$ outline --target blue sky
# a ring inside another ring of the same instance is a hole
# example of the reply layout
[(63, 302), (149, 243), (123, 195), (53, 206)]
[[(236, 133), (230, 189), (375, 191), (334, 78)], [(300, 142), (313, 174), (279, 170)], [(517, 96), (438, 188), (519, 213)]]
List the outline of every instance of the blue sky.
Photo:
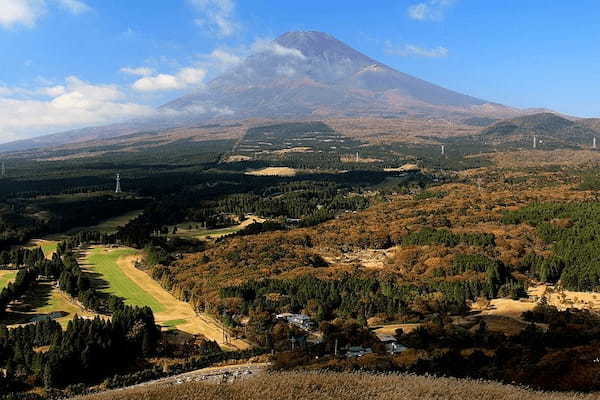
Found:
[(597, 88), (600, 78), (600, 54), (597, 50), (600, 37), (600, 3), (596, 0), (560, 1), (534, 0), (379, 0), (370, 2), (350, 0), (289, 1), (275, 0), (0, 0), (0, 142), (82, 126), (100, 124), (150, 114), (152, 108), (201, 85), (248, 54), (257, 41), (271, 39), (290, 30), (317, 30), (327, 32), (366, 54), (399, 70), (460, 92), (515, 107), (543, 107), (578, 116), (600, 116), (600, 101)]

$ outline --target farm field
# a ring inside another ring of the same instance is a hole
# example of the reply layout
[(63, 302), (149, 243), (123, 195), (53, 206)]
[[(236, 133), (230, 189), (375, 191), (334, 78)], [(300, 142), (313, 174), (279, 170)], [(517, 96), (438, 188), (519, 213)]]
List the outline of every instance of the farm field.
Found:
[(8, 270), (0, 270), (0, 290), (7, 286), (7, 285), (15, 279), (17, 272), (18, 271)]

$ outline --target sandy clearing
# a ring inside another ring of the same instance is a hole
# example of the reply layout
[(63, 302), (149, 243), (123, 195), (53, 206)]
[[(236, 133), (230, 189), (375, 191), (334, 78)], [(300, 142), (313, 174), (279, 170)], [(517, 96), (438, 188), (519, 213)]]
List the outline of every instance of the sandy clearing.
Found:
[(498, 315), (510, 317), (521, 321), (521, 316), (523, 312), (532, 310), (535, 306), (536, 302), (524, 300), (515, 300), (502, 298), (500, 299), (494, 299), (490, 301), (490, 305), (484, 310), (481, 313), (481, 315)]
[(380, 327), (375, 327), (374, 332), (377, 334), (391, 335), (395, 335), (395, 331), (398, 329), (402, 329), (404, 333), (409, 333), (417, 328), (423, 324), (419, 323), (405, 323), (403, 324), (394, 324), (384, 325)]
[(244, 350), (252, 347), (249, 343), (241, 339), (232, 338), (226, 333), (224, 338), (224, 330), (222, 324), (221, 324), (208, 314), (202, 313), (187, 320), (187, 323), (183, 324), (177, 326), (177, 329), (188, 333), (193, 331), (196, 334), (200, 334), (211, 340), (215, 341), (223, 348), (230, 350)]

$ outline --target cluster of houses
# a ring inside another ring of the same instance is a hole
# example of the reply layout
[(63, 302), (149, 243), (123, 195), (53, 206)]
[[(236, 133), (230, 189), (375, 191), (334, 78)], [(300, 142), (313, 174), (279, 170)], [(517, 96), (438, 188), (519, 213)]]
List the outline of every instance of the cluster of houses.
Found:
[(288, 324), (293, 325), (299, 328), (309, 332), (315, 329), (316, 325), (314, 321), (312, 321), (308, 315), (302, 314), (283, 313), (276, 315), (276, 319), (286, 321)]
[[(409, 349), (403, 345), (399, 343), (395, 337), (391, 335), (380, 334), (376, 334), (377, 337), (384, 345), (387, 353), (392, 355), (401, 353)], [(365, 355), (373, 353), (372, 349), (368, 347), (356, 346), (349, 346), (342, 349), (344, 355), (348, 358), (354, 358), (361, 357)]]
[[(276, 315), (276, 319), (287, 322), (289, 324), (297, 327), (310, 333), (315, 329), (316, 325), (314, 321), (310, 319), (309, 315), (301, 314), (284, 313)], [(409, 349), (398, 342), (395, 336), (383, 334), (375, 334), (381, 343), (383, 343), (388, 354), (399, 354)], [(342, 349), (342, 353), (348, 358), (354, 358), (363, 356), (367, 354), (373, 353), (372, 349), (368, 347), (356, 346), (349, 346)]]

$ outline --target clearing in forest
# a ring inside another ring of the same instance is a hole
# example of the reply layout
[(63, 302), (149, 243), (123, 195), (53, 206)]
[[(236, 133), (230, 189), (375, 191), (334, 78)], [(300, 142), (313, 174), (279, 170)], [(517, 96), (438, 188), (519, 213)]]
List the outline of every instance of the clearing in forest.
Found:
[(133, 256), (137, 254), (136, 250), (127, 248), (111, 249), (104, 247), (93, 247), (88, 253), (85, 258), (83, 267), (90, 273), (94, 274), (95, 281), (97, 282), (101, 291), (115, 295), (124, 299), (126, 304), (136, 306), (148, 306), (156, 313), (164, 311), (165, 307), (159, 301), (130, 278), (126, 272), (121, 268), (119, 260), (123, 258)]
[(57, 288), (55, 286), (53, 281), (40, 280), (36, 282), (34, 286), (26, 292), (24, 296), (16, 302), (11, 304), (8, 311), (0, 323), (8, 325), (19, 325), (31, 323), (50, 318), (56, 320), (64, 328), (75, 315), (86, 318), (94, 318), (96, 314), (88, 312), (85, 310), (76, 302)]
[(53, 240), (37, 239), (33, 239), (25, 248), (30, 248), (39, 247), (41, 248), (46, 258), (51, 259), (54, 252), (56, 252), (58, 241)]
[[(255, 216), (247, 216), (247, 218), (242, 222), (240, 224), (224, 228), (212, 229), (205, 229), (201, 228), (199, 223), (191, 222), (182, 223), (177, 225), (177, 233), (168, 235), (172, 237), (178, 237), (193, 238), (201, 240), (211, 239), (216, 239), (239, 231), (251, 224), (256, 222), (261, 223), (265, 221), (265, 219)], [(169, 231), (173, 231), (172, 227)]]
[(297, 171), (295, 169), (287, 167), (269, 167), (258, 170), (246, 172), (247, 175), (262, 176), (285, 176), (283, 177), (295, 176)]
[(51, 241), (57, 241), (67, 239), (69, 236), (74, 235), (80, 232), (90, 232), (113, 233), (117, 231), (119, 227), (125, 226), (128, 222), (137, 217), (144, 211), (142, 210), (135, 210), (116, 217), (105, 220), (97, 225), (85, 227), (77, 227), (61, 233), (49, 235), (44, 238), (46, 242)]
[(0, 291), (4, 288), (16, 278), (17, 271), (15, 270), (0, 270)]
[(145, 272), (135, 267), (136, 261), (140, 260), (140, 255), (135, 250), (126, 248), (114, 249), (99, 246), (91, 248), (85, 258), (83, 267), (88, 273), (96, 274), (101, 285), (104, 281), (106, 286), (103, 291), (122, 297), (127, 304), (139, 306), (148, 306), (153, 310), (156, 323), (168, 329), (177, 329), (188, 334), (203, 335), (208, 339), (213, 340), (226, 349), (246, 349), (251, 346), (246, 342), (236, 339), (230, 339), (224, 340), (223, 327), (209, 315), (197, 315), (192, 306), (176, 298)]

